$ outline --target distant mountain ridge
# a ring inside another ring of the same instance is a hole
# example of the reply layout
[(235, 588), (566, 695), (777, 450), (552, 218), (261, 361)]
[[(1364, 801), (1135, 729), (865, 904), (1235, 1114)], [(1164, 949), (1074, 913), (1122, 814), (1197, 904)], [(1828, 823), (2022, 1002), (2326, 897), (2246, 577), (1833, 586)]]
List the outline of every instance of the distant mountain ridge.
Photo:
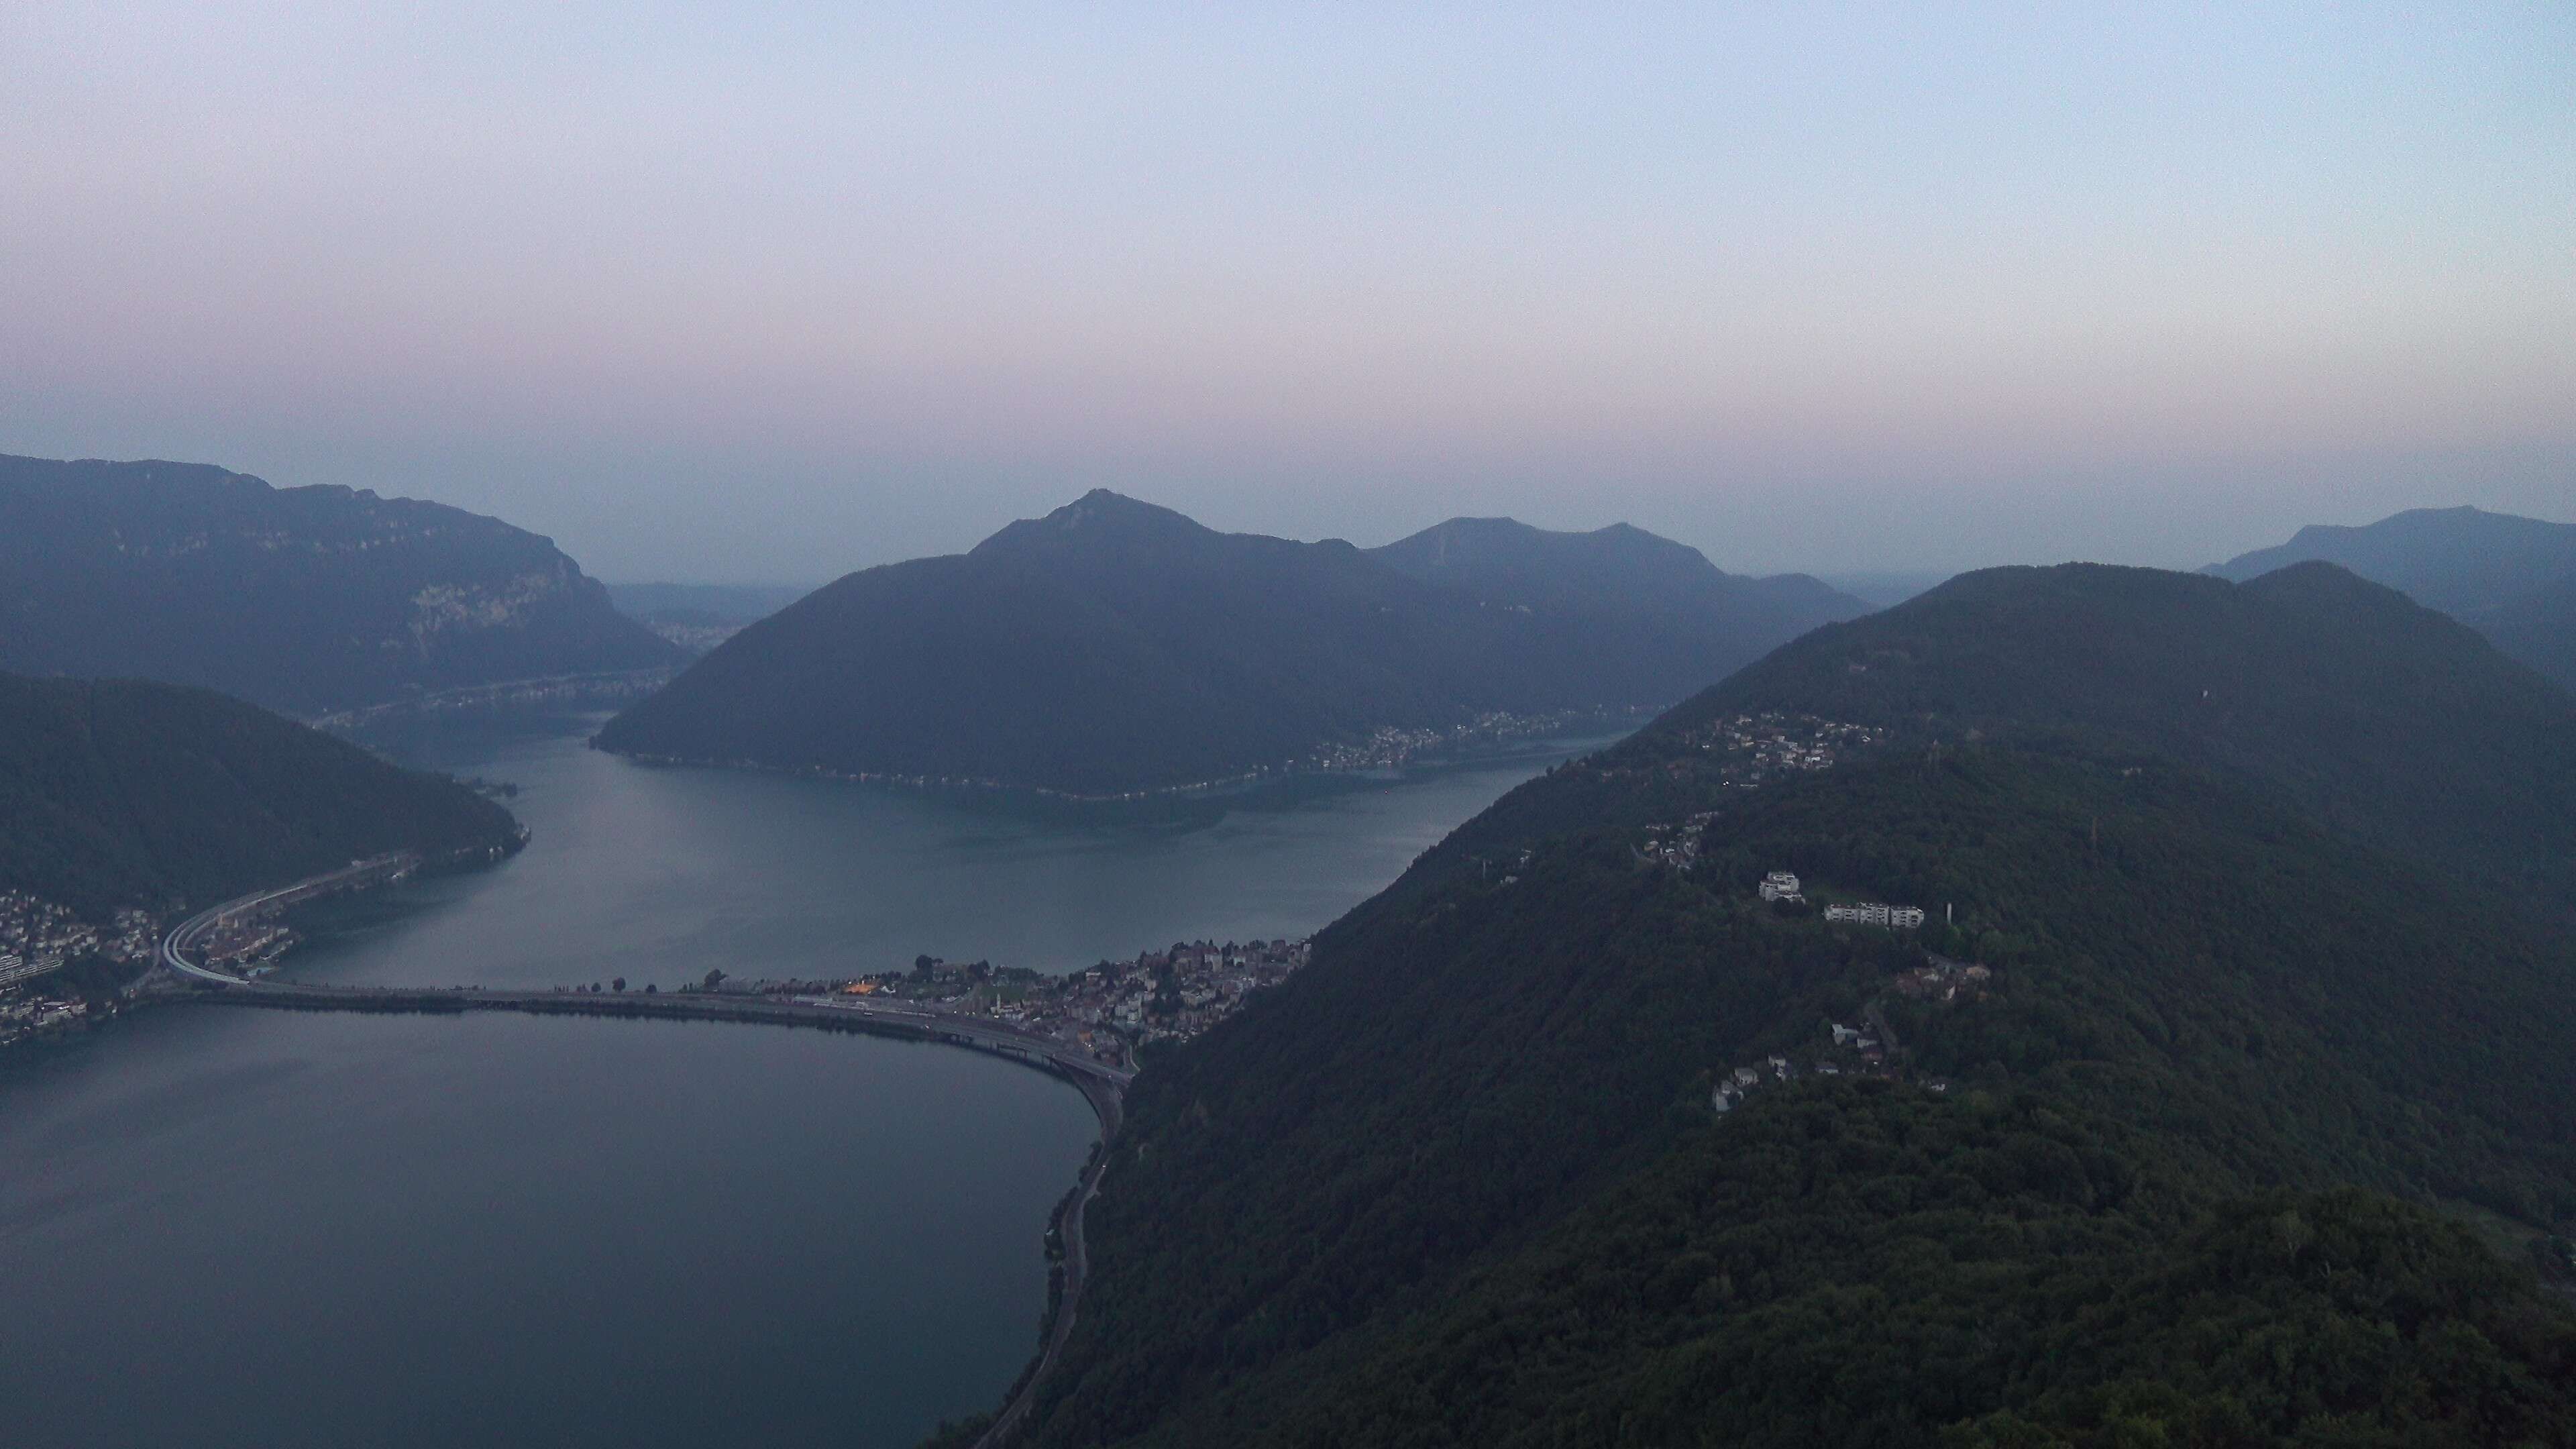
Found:
[(1818, 616), (1850, 617), (1868, 606), (1805, 574), (1742, 577), (1722, 572), (1698, 550), (1621, 522), (1587, 533), (1548, 531), (1509, 518), (1459, 518), (1438, 524), (1366, 554), (1421, 582), (1479, 593), (1508, 602), (1573, 607), (1692, 610), (1731, 605), (1758, 619), (1769, 613), (1783, 628), (1807, 625)]
[(2240, 582), (2298, 562), (2329, 561), (2479, 628), (2508, 653), (2574, 692), (2576, 687), (2576, 581), (2576, 526), (2462, 507), (2405, 511), (2366, 526), (2309, 525), (2283, 545), (2249, 552), (2203, 571)]
[[(1864, 607), (1817, 585), (1731, 579), (1692, 551), (1635, 530), (1556, 535), (1499, 520), (1446, 526), (1381, 550), (1217, 532), (1169, 510), (1099, 489), (1049, 515), (1010, 524), (962, 555), (917, 560), (853, 573), (745, 630), (599, 733), (602, 748), (659, 757), (969, 780), (1098, 795), (1184, 786), (1263, 770), (1382, 727), (1442, 729), (1484, 710), (1530, 714), (1658, 704), (1689, 692), (1821, 620)], [(1601, 558), (1652, 560), (1624, 579)]]
[(428, 691), (525, 678), (670, 666), (681, 657), (672, 646), (614, 610), (603, 588), (546, 539), (499, 521), (442, 505), (326, 485), (285, 489), (210, 465), (157, 462), (55, 461), (0, 455), (0, 668), (28, 674), (147, 678), (214, 688), (290, 713), (312, 715)]

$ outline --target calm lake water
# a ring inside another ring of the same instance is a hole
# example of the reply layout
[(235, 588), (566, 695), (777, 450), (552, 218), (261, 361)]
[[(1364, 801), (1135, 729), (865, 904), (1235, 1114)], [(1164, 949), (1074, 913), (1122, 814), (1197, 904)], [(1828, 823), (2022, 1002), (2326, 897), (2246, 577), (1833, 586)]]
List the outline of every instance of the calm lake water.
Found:
[[(910, 1445), (940, 1419), (989, 1408), (1032, 1351), (1045, 1285), (1038, 1235), (1097, 1131), (1079, 1096), (1049, 1078), (995, 1059), (936, 1046), (757, 1027), (478, 1015), (426, 1018), (162, 1008), (0, 1072), (0, 1443), (51, 1445)], [(714, 968), (745, 976), (841, 974), (907, 964), (918, 952), (1061, 970), (1182, 938), (1302, 935), (1374, 892), (1457, 823), (1567, 750), (1291, 802), (1199, 804), (1152, 819), (1043, 818), (978, 801), (746, 774), (636, 767), (560, 736), (442, 744), (437, 763), (522, 786), (512, 807), (536, 832), (529, 850), (499, 869), (419, 883), (315, 910), (287, 974), (320, 980), (525, 985), (609, 979), (674, 986)]]

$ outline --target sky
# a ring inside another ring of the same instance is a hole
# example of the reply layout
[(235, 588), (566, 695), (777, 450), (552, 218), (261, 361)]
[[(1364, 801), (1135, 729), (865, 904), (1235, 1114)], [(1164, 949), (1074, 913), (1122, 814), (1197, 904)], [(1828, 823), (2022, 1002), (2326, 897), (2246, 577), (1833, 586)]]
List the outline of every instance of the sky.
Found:
[(239, 4), (13, 3), (0, 9), (0, 453), (212, 461), (284, 484), (338, 483), (454, 503), (549, 534), (602, 578), (805, 582), (972, 542), (1105, 485), (1232, 529), (1379, 543), (1459, 513), (1582, 529), (1625, 520), (1695, 545), (1734, 571), (1928, 571), (2073, 558), (2192, 567), (2325, 523), (2456, 503), (2576, 520), (2576, 6), (1932, 6)]

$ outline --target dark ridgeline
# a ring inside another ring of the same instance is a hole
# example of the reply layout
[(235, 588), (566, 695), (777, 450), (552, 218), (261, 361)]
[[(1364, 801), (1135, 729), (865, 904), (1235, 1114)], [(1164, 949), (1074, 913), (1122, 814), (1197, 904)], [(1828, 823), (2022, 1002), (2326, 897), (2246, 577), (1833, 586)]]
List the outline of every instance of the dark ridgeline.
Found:
[(2270, 785), (2308, 813), (2387, 848), (2421, 854), (2450, 871), (2576, 903), (2576, 700), (2531, 676), (2455, 620), (2332, 565), (2306, 562), (2234, 586), (2212, 577), (2090, 565), (1987, 570), (1962, 576), (1894, 610), (1814, 632), (1676, 711), (1656, 728), (1686, 730), (1729, 709), (1786, 708), (1944, 739), (2012, 727), (2081, 730)]
[(1662, 704), (1817, 624), (1864, 608), (1810, 580), (1746, 580), (1722, 574), (1696, 552), (1632, 529), (1555, 535), (1504, 521), (1461, 520), (1381, 550), (1214, 532), (1170, 511), (1099, 490), (1043, 518), (1012, 523), (965, 555), (923, 559), (850, 574), (736, 636), (600, 732), (601, 747), (651, 756), (980, 780), (1093, 794), (1181, 786), (1278, 765), (1383, 726), (1442, 729), (1484, 710), (1529, 714)]
[[(1682, 1443), (1905, 1445), (2170, 1442), (2569, 1442), (2576, 1437), (2576, 1320), (2532, 1282), (2533, 1262), (2564, 1280), (2576, 1194), (2576, 997), (2565, 911), (2533, 893), (2568, 877), (2576, 705), (2501, 659), (2473, 633), (2338, 570), (2309, 565), (2240, 586), (2204, 577), (2091, 567), (1995, 570), (1804, 639), (1685, 704), (1629, 741), (1516, 790), (1323, 935), (1307, 971), (1207, 1037), (1147, 1059), (1091, 1218), (1093, 1280), (1029, 1441), (1040, 1445)], [(1827, 768), (1746, 772), (1738, 745), (1814, 714), (1885, 732)], [(1839, 925), (1756, 896), (1764, 871), (1797, 871), (1811, 896), (1920, 904), (1920, 932)], [(1976, 985), (1918, 990), (1928, 950), (1989, 969)], [(1834, 1043), (1830, 1022), (1885, 1039), (1875, 1068)], [(1660, 844), (1699, 820), (1696, 866), (1663, 864)], [(1721, 1116), (1711, 1091), (1741, 1066), (1762, 1080)], [(2504, 1261), (2452, 1209), (2475, 1210)]]
[(2409, 510), (2363, 527), (2313, 525), (2302, 529), (2286, 544), (2248, 553), (2204, 571), (2240, 582), (2297, 562), (2325, 561), (2401, 591), (2426, 606), (2448, 613), (2486, 634), (2502, 651), (2576, 692), (2576, 525), (2491, 513), (2471, 507)]
[(97, 919), (120, 907), (198, 907), (400, 849), (431, 856), (514, 849), (517, 825), (507, 811), (451, 780), (396, 767), (354, 746), (212, 691), (137, 681), (37, 679), (0, 675), (0, 889), (24, 890)]
[(0, 668), (28, 674), (149, 678), (219, 689), (289, 713), (308, 715), (396, 700), (411, 693), (512, 680), (668, 666), (679, 651), (612, 608), (605, 591), (547, 539), (456, 508), (329, 485), (286, 489), (205, 464), (0, 459)]
[(2543, 587), (2474, 616), (2471, 622), (2506, 654), (2526, 664), (2571, 691), (2576, 691), (2576, 573), (2555, 584)]

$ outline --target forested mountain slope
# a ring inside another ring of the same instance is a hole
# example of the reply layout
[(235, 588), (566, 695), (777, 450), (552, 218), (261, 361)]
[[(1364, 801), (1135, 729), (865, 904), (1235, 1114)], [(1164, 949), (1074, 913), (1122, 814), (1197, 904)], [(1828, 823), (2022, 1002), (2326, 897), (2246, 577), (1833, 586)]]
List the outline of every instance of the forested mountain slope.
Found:
[[(1044, 1392), (1035, 1443), (1171, 1445), (2557, 1443), (2576, 1435), (2576, 1322), (2535, 1283), (2529, 1248), (2576, 1217), (2576, 1005), (2567, 932), (2362, 829), (2320, 818), (2260, 751), (2229, 757), (2147, 665), (2192, 637), (2173, 679), (2269, 645), (2324, 579), (2251, 590), (2254, 608), (2108, 569), (1973, 578), (1920, 603), (1931, 619), (1806, 668), (1786, 650), (1621, 746), (1523, 787), (1318, 939), (1314, 965), (1223, 1028), (1147, 1061), (1091, 1220), (1093, 1276), (1070, 1351)], [(1822, 703), (1901, 724), (1819, 767), (1750, 771), (1717, 720), (1801, 713), (1850, 680)], [(1796, 870), (1812, 898), (1891, 900), (1930, 911), (1920, 933), (1842, 924), (1758, 898), (1763, 871)], [(2331, 729), (2360, 705), (2309, 698), (2335, 676), (2292, 671), (2238, 708), (2242, 729)], [(1999, 691), (1930, 692), (1944, 671), (1895, 666), (1911, 638), (1916, 662), (2038, 670), (2026, 722)], [(2433, 693), (2428, 713), (2471, 709), (2490, 685), (2469, 655), (2397, 682)], [(2341, 616), (2353, 651), (2408, 658), (2420, 610)], [(2502, 1260), (2451, 1215), (2463, 1203), (2514, 1227)], [(2454, 630), (2415, 642), (2417, 666), (2478, 642)], [(1741, 1067), (1761, 1083), (1721, 1115), (1710, 1093)], [(1839, 1022), (1880, 1039), (1875, 1065), (1828, 1031)], [(1931, 650), (1950, 633), (1991, 640), (1988, 654)], [(1986, 972), (1927, 972), (1926, 948)], [(2077, 612), (2063, 635), (2012, 620)], [(2356, 821), (2396, 807), (2356, 797)]]
[[(1485, 604), (1599, 618), (1604, 638), (1632, 650), (1635, 669), (1652, 670), (1675, 657), (1693, 658), (1693, 671), (1714, 680), (1769, 647), (1819, 624), (1866, 614), (1870, 606), (1805, 574), (1743, 577), (1722, 572), (1696, 549), (1622, 523), (1583, 534), (1542, 530), (1508, 518), (1457, 518), (1370, 551), (1367, 556), (1421, 582), (1472, 595)], [(1666, 674), (1646, 673), (1640, 678), (1662, 683)]]
[(1919, 741), (1972, 739), (1980, 732), (2085, 729), (2271, 784), (2318, 817), (2395, 848), (2421, 852), (2428, 868), (2477, 874), (2576, 904), (2576, 699), (2530, 675), (2455, 621), (2331, 565), (2303, 563), (2240, 585), (2204, 576), (2088, 565), (1992, 570), (1964, 575), (1901, 606), (1805, 636), (1674, 711), (1653, 728), (1686, 734), (1745, 709), (1784, 709), (1894, 728)]
[(1535, 714), (1665, 704), (1850, 603), (1787, 586), (1740, 589), (1691, 551), (1630, 531), (1612, 542), (1686, 554), (1719, 584), (1643, 599), (1599, 588), (1554, 541), (1577, 537), (1522, 530), (1541, 545), (1509, 579), (1460, 583), (1406, 572), (1347, 544), (1216, 533), (1172, 512), (1099, 490), (1044, 518), (1012, 523), (965, 555), (918, 560), (852, 574), (745, 630), (600, 732), (602, 748), (672, 758), (958, 779), (1095, 794), (1183, 786), (1275, 768), (1385, 727), (1444, 730), (1487, 710)]
[(2506, 653), (2576, 694), (2576, 573), (2567, 578), (2474, 616), (2470, 622)]
[(452, 781), (395, 767), (351, 745), (211, 691), (141, 682), (34, 679), (0, 673), (0, 888), (25, 890), (98, 919), (118, 907), (200, 906), (399, 848), (431, 855), (516, 848), (517, 825), (505, 810)]
[(515, 679), (667, 666), (679, 652), (611, 607), (605, 591), (547, 539), (453, 507), (330, 486), (283, 489), (212, 466), (158, 462), (65, 462), (0, 456), (0, 668), (35, 675), (139, 677), (215, 688), (303, 716), (394, 700), (408, 693)]

